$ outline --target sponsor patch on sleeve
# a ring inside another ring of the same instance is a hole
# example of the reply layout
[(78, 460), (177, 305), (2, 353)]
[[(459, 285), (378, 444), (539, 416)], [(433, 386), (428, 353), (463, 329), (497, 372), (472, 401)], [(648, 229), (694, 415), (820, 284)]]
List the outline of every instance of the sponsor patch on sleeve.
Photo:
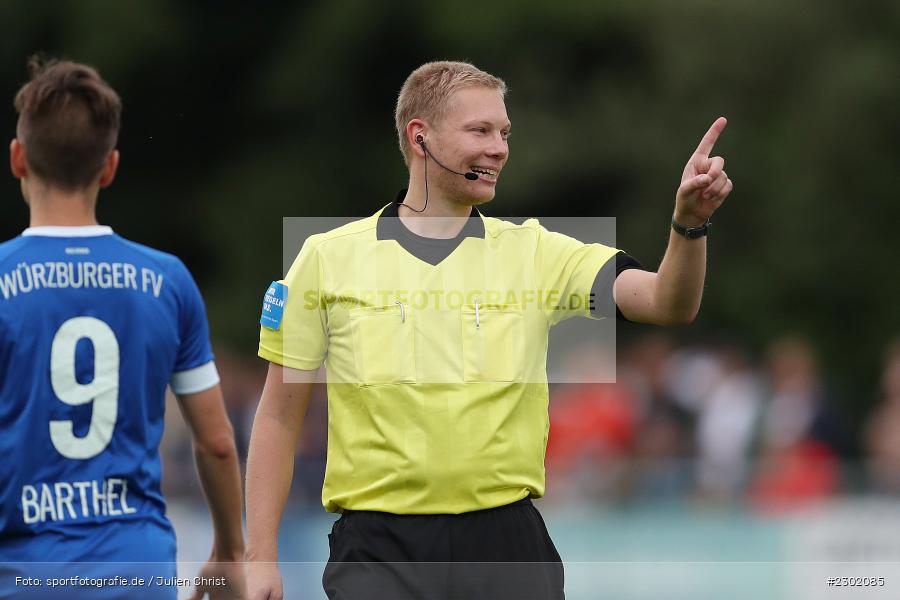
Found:
[(260, 325), (276, 331), (280, 329), (284, 311), (284, 307), (288, 296), (288, 286), (274, 280), (270, 285), (265, 293), (260, 320)]

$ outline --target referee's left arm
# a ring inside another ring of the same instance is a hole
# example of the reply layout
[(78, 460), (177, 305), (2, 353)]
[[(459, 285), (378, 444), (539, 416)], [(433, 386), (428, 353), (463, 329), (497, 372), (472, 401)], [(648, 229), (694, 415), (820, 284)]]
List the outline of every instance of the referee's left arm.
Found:
[(724, 158), (717, 156), (709, 158), (715, 143), (728, 121), (720, 116), (706, 133), (685, 167), (677, 193), (668, 246), (658, 272), (654, 273), (635, 269), (624, 270), (616, 279), (613, 289), (616, 304), (624, 316), (631, 321), (663, 325), (691, 323), (699, 312), (706, 269), (706, 234), (710, 218), (733, 189), (733, 185), (724, 170)]

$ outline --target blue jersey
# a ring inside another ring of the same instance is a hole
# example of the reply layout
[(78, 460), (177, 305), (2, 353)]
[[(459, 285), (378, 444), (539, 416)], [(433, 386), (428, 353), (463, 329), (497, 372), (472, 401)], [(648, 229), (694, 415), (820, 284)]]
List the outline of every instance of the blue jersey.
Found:
[(170, 384), (177, 394), (200, 392), (218, 383), (202, 298), (187, 268), (175, 257), (123, 239), (106, 227), (35, 227), (0, 246), (0, 538), (0, 562), (64, 561), (173, 562), (175, 557), (174, 535), (160, 490), (161, 469), (158, 448), (162, 436), (166, 386)]

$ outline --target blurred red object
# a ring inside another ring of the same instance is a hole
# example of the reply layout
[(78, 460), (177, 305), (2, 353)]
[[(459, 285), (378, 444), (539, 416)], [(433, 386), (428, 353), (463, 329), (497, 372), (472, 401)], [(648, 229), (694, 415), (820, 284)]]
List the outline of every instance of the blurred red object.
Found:
[(750, 483), (749, 498), (752, 506), (762, 512), (775, 513), (788, 512), (808, 507), (833, 496), (838, 491), (840, 482), (840, 464), (837, 454), (826, 445), (815, 440), (807, 439), (772, 453), (761, 463), (761, 469)]
[(563, 471), (573, 468), (583, 459), (625, 455), (631, 451), (635, 440), (636, 420), (633, 396), (627, 387), (614, 383), (569, 385), (554, 393), (550, 409), (550, 430), (547, 448), (547, 462), (556, 470)]

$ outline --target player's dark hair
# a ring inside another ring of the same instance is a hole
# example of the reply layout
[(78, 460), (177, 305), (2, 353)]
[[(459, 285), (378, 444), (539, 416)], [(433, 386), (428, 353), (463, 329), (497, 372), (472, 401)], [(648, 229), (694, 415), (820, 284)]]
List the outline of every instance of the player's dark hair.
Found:
[(26, 160), (31, 171), (46, 183), (68, 191), (84, 189), (94, 181), (100, 173), (106, 159), (117, 143), (122, 105), (118, 94), (103, 80), (95, 69), (86, 65), (64, 60), (43, 61), (36, 55), (28, 60), (29, 81), (16, 94), (14, 105), (18, 115), (17, 137), (24, 147)]

